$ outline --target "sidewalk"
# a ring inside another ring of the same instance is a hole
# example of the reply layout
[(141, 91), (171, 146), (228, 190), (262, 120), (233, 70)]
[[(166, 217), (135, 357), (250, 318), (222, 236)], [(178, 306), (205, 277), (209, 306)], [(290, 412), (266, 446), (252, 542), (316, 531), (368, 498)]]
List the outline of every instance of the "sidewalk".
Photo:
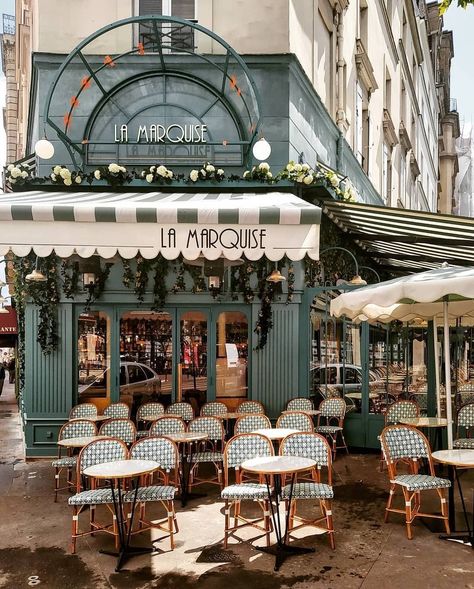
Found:
[[(335, 499), (333, 507), (336, 533), (336, 551), (330, 549), (326, 538), (309, 531), (302, 544), (316, 547), (316, 553), (285, 561), (279, 573), (273, 573), (273, 558), (257, 551), (248, 543), (230, 544), (231, 563), (214, 562), (221, 553), (224, 518), (216, 487), (202, 487), (209, 494), (203, 500), (191, 502), (184, 510), (176, 503), (180, 531), (176, 536), (176, 549), (170, 553), (168, 540), (154, 544), (162, 551), (130, 560), (121, 573), (114, 573), (115, 558), (98, 553), (100, 549), (113, 547), (111, 537), (103, 534), (78, 540), (78, 555), (68, 554), (71, 516), (66, 493), (60, 494), (57, 504), (53, 500), (53, 471), (48, 461), (40, 460), (24, 463), (20, 422), (11, 385), (6, 384), (0, 402), (0, 589), (36, 586), (36, 576), (40, 587), (51, 589), (111, 589), (196, 589), (290, 589), (336, 588), (393, 589), (434, 588), (439, 589), (474, 588), (474, 556), (472, 548), (442, 541), (420, 521), (415, 522), (413, 541), (406, 540), (403, 518), (394, 516), (389, 524), (383, 523), (388, 473), (378, 472), (379, 456), (374, 454), (342, 456), (337, 458), (334, 469)], [(463, 477), (463, 483), (470, 506), (473, 477)], [(151, 539), (134, 537), (133, 544), (145, 544)], [(256, 530), (250, 530), (241, 536), (251, 537)]]

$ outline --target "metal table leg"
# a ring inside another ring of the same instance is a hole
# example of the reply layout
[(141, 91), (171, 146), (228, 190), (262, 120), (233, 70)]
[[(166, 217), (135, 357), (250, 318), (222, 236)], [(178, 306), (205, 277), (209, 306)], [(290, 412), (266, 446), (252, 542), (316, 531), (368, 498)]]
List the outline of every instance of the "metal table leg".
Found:
[[(449, 520), (451, 532), (450, 534), (440, 534), (439, 538), (446, 540), (455, 540), (470, 544), (474, 550), (474, 503), (473, 505), (472, 528), (470, 524), (461, 484), (458, 471), (455, 467), (450, 465), (449, 468), (449, 477), (451, 482), (451, 486), (449, 490)], [(457, 484), (459, 495), (460, 495), (466, 529), (461, 531), (456, 531), (455, 516), (454, 493), (454, 487), (456, 482)]]

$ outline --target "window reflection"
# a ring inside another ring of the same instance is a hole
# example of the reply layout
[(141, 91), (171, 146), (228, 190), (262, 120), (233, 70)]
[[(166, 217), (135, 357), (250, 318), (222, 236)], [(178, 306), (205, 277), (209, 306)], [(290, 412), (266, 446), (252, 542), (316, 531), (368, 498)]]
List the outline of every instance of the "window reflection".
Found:
[(80, 314), (78, 325), (78, 398), (79, 402), (93, 401), (95, 399), (108, 399), (110, 395), (110, 322), (108, 316), (100, 311)]
[(193, 406), (196, 414), (201, 406), (206, 402), (207, 396), (207, 349), (208, 333), (207, 316), (202, 312), (196, 311), (182, 312), (180, 323), (180, 354), (181, 376), (180, 380), (181, 386), (181, 399), (190, 402)]
[(216, 330), (217, 335), (216, 344), (216, 398), (220, 399), (231, 398), (246, 398), (248, 391), (248, 323), (246, 315), (241, 312), (227, 311), (219, 314), (217, 319)]

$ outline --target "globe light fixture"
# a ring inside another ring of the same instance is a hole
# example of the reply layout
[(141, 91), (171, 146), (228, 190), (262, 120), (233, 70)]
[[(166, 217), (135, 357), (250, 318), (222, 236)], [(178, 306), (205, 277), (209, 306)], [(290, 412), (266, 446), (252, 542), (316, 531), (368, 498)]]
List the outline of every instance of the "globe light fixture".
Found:
[(275, 268), (271, 273), (268, 277), (267, 275), (266, 281), (274, 283), (279, 283), (285, 281), (286, 279), (280, 272), (279, 270)]
[(266, 141), (263, 137), (254, 143), (252, 151), (255, 158), (260, 161), (264, 161), (268, 159), (271, 154), (271, 148), (270, 144)]
[(25, 279), (30, 282), (43, 282), (47, 281), (47, 280), (46, 276), (39, 271), (35, 269), (30, 273), (31, 274), (26, 275)]
[(49, 140), (45, 139), (39, 139), (35, 145), (34, 150), (37, 156), (42, 159), (51, 159), (54, 154), (54, 146)]

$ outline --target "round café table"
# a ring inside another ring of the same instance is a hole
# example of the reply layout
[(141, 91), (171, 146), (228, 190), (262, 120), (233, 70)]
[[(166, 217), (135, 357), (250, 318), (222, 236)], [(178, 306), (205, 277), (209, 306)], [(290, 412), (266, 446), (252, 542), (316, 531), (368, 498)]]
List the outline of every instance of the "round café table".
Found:
[[(275, 559), (274, 571), (278, 571), (286, 558), (296, 555), (314, 552), (314, 548), (299, 547), (288, 543), (289, 531), (289, 508), (286, 513), (284, 530), (282, 531), (280, 512), (281, 492), (282, 488), (281, 481), (282, 474), (291, 476), (288, 500), (290, 506), (297, 473), (309, 470), (315, 466), (316, 462), (309, 458), (290, 456), (266, 456), (243, 461), (240, 469), (253, 473), (264, 476), (270, 505), (274, 531), (278, 542), (271, 547), (257, 547), (257, 550), (274, 555)], [(274, 492), (272, 498), (272, 490), (270, 485), (272, 475), (274, 479)]]
[[(447, 465), (451, 482), (451, 486), (449, 490), (449, 519), (451, 534), (441, 534), (440, 538), (448, 540), (455, 540), (470, 544), (474, 550), (474, 510), (472, 516), (472, 521), (470, 526), (458, 471), (458, 469), (470, 469), (474, 468), (474, 450), (466, 449), (452, 449), (450, 450), (443, 450), (432, 453), (433, 460), (439, 463)], [(466, 528), (466, 530), (456, 532), (454, 496), (454, 488), (456, 481), (461, 500)]]
[(80, 417), (72, 418), (67, 421), (71, 422), (80, 420), (84, 420), (91, 421), (97, 423), (107, 420), (111, 419), (111, 418), (105, 415), (93, 415), (95, 416)]
[(226, 422), (225, 426), (226, 434), (226, 439), (232, 437), (235, 426), (231, 427), (230, 421), (235, 421), (240, 418), (249, 415), (263, 415), (261, 414), (248, 413), (236, 412), (229, 412), (214, 416), (222, 419)]
[[(118, 573), (127, 559), (133, 556), (154, 552), (154, 547), (139, 548), (130, 546), (130, 541), (140, 476), (152, 473), (161, 466), (156, 462), (151, 460), (139, 460), (132, 459), (96, 464), (83, 470), (83, 475), (96, 479), (109, 480), (119, 535), (119, 551), (100, 550), (101, 553), (118, 557), (115, 569)], [(127, 534), (127, 519), (124, 514), (123, 503), (124, 484), (127, 479), (133, 479), (133, 488), (134, 492)]]
[(438, 449), (442, 449), (442, 432), (441, 428), (448, 427), (448, 422), (446, 418), (428, 417), (416, 417), (414, 418), (400, 418), (399, 423), (413, 426), (417, 428), (421, 428), (436, 429), (435, 434), (433, 442), (433, 448)]
[(201, 498), (206, 494), (189, 492), (189, 482), (190, 474), (194, 465), (194, 459), (195, 453), (193, 450), (194, 443), (204, 441), (209, 439), (208, 433), (182, 432), (184, 433), (163, 434), (163, 436), (171, 440), (178, 445), (181, 455), (180, 483), (181, 489), (181, 494), (180, 498), (182, 507), (186, 507), (187, 500)]
[(295, 433), (299, 433), (301, 430), (290, 428), (261, 428), (253, 431), (253, 433), (257, 433), (266, 437), (272, 441), (279, 442), (289, 435)]
[(286, 410), (282, 411), (283, 414), (294, 413), (295, 411), (299, 413), (303, 413), (312, 417), (320, 415), (321, 411), (316, 409), (308, 410), (300, 409), (292, 411), (293, 410)]
[(57, 445), (67, 448), (81, 448), (85, 446), (94, 441), (107, 438), (111, 436), (99, 435), (93, 436), (83, 436), (58, 440)]

